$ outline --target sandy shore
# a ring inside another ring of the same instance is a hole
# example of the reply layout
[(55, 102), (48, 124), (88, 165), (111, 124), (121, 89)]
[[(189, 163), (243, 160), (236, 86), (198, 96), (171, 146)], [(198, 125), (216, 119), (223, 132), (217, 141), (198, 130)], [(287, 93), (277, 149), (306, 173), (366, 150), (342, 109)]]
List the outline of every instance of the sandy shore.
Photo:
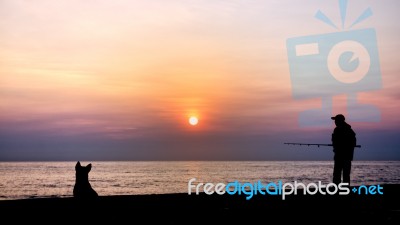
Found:
[[(80, 200), (72, 198), (53, 198), (10, 200), (0, 201), (0, 210), (2, 218), (10, 218), (14, 221), (47, 222), (55, 221), (51, 218), (57, 218), (64, 221), (78, 221), (82, 220), (94, 222), (99, 222), (107, 220), (118, 221), (126, 221), (130, 223), (140, 224), (160, 223), (165, 224), (188, 224), (195, 223), (214, 224), (218, 222), (225, 224), (242, 221), (247, 223), (271, 223), (275, 221), (287, 223), (296, 222), (305, 222), (315, 224), (322, 224), (327, 222), (354, 223), (400, 224), (400, 185), (384, 185), (384, 195), (359, 195), (352, 193), (346, 196), (314, 195), (292, 195), (283, 200), (281, 196), (257, 195), (247, 201), (243, 195), (207, 195), (203, 193), (199, 195), (177, 194), (121, 196), (102, 196), (93, 200)], [(147, 222), (139, 223), (140, 219)], [(12, 216), (16, 212), (19, 216)]]

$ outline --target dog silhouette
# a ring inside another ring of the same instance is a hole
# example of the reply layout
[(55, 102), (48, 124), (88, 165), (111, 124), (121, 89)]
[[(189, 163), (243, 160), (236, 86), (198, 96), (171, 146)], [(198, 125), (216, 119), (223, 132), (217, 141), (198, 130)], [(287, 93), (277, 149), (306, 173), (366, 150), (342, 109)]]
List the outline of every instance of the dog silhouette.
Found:
[(81, 166), (80, 162), (78, 161), (75, 167), (76, 175), (76, 179), (74, 187), (73, 192), (74, 197), (79, 198), (94, 198), (98, 196), (97, 192), (92, 188), (89, 182), (88, 175), (91, 169), (92, 165), (90, 164), (89, 164), (85, 167)]

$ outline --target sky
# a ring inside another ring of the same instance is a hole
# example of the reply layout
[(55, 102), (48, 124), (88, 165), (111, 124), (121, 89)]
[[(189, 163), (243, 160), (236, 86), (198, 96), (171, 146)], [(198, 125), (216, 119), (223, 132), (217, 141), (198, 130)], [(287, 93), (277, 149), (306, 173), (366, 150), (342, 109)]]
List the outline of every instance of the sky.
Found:
[[(348, 0), (343, 28), (338, 0), (139, 0), (92, 1), (64, 0), (44, 0), (40, 1), (2, 0), (0, 4), (0, 161), (95, 160), (333, 160), (332, 147), (287, 146), (283, 142), (330, 143), (334, 124), (328, 115), (325, 126), (303, 126), (299, 120), (301, 111), (321, 107), (324, 90), (315, 89), (309, 81), (305, 82), (305, 89), (316, 90), (312, 98), (298, 99), (293, 91), (287, 42), (291, 38), (318, 35), (317, 42), (324, 43), (326, 34), (364, 29), (375, 29), (379, 61), (377, 75), (382, 83), (370, 90), (362, 83), (356, 84), (366, 91), (357, 91), (358, 101), (375, 106), (380, 114), (376, 121), (357, 121), (366, 114), (361, 110), (347, 121), (357, 134), (357, 142), (363, 147), (355, 152), (354, 160), (400, 160), (400, 100), (400, 65), (398, 61), (400, 27), (398, 10), (400, 2), (396, 0)], [(338, 91), (333, 97), (331, 115), (341, 113), (347, 116), (347, 92)], [(373, 15), (350, 28), (351, 24), (369, 7)], [(318, 11), (322, 12), (337, 28), (314, 17)], [(193, 115), (200, 121), (196, 126), (189, 125), (188, 120)], [(309, 62), (307, 69), (315, 71), (319, 64)], [(328, 57), (321, 53), (320, 58)]]

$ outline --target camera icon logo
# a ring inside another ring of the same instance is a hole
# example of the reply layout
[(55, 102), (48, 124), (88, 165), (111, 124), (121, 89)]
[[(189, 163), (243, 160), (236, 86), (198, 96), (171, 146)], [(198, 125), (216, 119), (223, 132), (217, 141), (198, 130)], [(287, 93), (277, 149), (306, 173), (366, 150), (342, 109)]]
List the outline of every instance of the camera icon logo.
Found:
[(299, 114), (299, 125), (304, 127), (309, 126), (330, 126), (331, 122), (327, 120), (332, 114), (332, 98), (336, 95), (347, 94), (347, 118), (352, 121), (363, 122), (376, 122), (380, 120), (380, 112), (378, 108), (372, 105), (360, 104), (357, 100), (357, 93), (381, 89), (382, 85), (379, 59), (376, 35), (375, 29), (370, 29), (365, 29), (291, 38), (287, 40), (287, 50), (291, 81), (293, 98), (299, 100), (318, 98), (322, 99), (322, 103), (321, 108), (307, 110)]

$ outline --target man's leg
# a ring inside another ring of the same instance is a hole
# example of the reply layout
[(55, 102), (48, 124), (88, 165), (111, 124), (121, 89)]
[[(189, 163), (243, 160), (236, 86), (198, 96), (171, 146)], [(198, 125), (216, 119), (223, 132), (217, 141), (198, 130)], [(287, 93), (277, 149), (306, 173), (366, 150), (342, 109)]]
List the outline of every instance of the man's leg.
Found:
[(334, 163), (333, 179), (333, 183), (338, 184), (342, 183), (341, 182), (342, 165), (343, 164), (341, 160), (335, 160)]
[(347, 160), (343, 162), (343, 181), (344, 183), (348, 183), (350, 186), (350, 181), (351, 165), (351, 161), (349, 160)]

